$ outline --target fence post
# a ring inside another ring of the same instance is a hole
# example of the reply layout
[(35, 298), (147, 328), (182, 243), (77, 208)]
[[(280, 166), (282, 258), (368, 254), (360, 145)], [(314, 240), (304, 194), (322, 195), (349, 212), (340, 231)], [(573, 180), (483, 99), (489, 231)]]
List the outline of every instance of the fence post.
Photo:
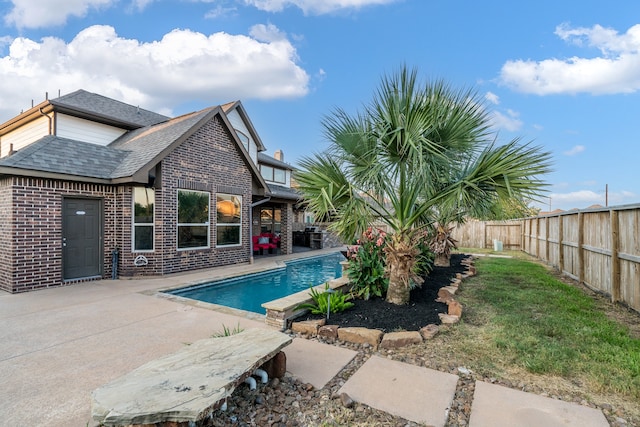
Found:
[(618, 211), (613, 209), (610, 210), (611, 242), (611, 298), (612, 302), (620, 301), (621, 297), (620, 269), (619, 250), (620, 241), (619, 236), (619, 224)]
[(559, 268), (561, 275), (564, 271), (564, 259), (563, 236), (563, 216), (559, 215), (558, 216), (559, 223), (558, 226), (558, 232), (559, 258), (558, 262), (559, 264)]
[(551, 240), (549, 235), (550, 227), (550, 221), (551, 217), (546, 217), (545, 222), (545, 262), (550, 262), (550, 244), (551, 244), (550, 240)]
[(584, 237), (584, 216), (582, 212), (578, 212), (578, 249), (578, 281), (580, 284), (584, 283), (584, 255), (583, 251)]
[[(482, 223), (483, 231), (483, 249), (487, 248), (487, 221), (483, 221)], [(491, 247), (491, 245), (488, 246)]]
[(539, 260), (540, 258), (540, 217), (536, 217), (536, 233), (535, 237), (536, 241), (536, 256)]

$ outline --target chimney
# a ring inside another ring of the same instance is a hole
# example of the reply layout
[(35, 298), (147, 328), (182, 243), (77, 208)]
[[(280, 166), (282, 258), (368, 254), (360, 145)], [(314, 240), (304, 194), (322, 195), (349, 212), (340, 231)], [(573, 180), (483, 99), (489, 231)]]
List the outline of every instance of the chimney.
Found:
[(280, 161), (284, 161), (284, 155), (282, 150), (277, 150), (276, 152), (275, 150), (274, 157), (275, 159)]

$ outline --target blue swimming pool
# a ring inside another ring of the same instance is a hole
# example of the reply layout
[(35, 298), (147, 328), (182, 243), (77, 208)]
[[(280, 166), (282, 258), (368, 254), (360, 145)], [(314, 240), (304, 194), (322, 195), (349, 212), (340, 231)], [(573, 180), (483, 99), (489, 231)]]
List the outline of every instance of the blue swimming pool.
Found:
[(285, 268), (258, 274), (253, 274), (174, 290), (169, 292), (174, 295), (235, 308), (262, 314), (265, 314), (265, 309), (261, 307), (262, 304), (303, 290), (307, 290), (311, 287), (342, 276), (342, 270), (340, 262), (345, 260), (342, 254), (338, 252), (330, 255), (308, 258), (287, 262)]

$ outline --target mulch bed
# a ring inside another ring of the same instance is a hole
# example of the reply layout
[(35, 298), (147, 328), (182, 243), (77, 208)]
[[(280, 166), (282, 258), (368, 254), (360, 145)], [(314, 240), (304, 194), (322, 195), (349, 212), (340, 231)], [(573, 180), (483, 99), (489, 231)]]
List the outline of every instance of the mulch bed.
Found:
[[(337, 325), (341, 327), (362, 327), (390, 332), (402, 330), (416, 331), (429, 324), (441, 324), (438, 313), (447, 313), (447, 305), (435, 301), (439, 289), (450, 284), (456, 273), (464, 273), (467, 268), (460, 263), (468, 255), (460, 254), (452, 254), (450, 267), (437, 267), (426, 277), (422, 286), (411, 291), (409, 304), (401, 306), (389, 303), (383, 299), (377, 298), (366, 301), (358, 299), (353, 301), (356, 306), (340, 313), (331, 313), (328, 324)], [(323, 315), (310, 315), (306, 319), (322, 319)]]

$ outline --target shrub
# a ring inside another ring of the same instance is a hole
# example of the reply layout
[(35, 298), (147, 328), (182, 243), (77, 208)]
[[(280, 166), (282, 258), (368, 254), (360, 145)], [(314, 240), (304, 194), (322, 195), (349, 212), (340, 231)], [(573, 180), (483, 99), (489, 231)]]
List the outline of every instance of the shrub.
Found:
[(353, 293), (358, 297), (367, 300), (374, 296), (385, 297), (389, 281), (385, 273), (385, 259), (384, 248), (387, 242), (387, 236), (384, 231), (377, 229), (369, 228), (363, 234), (362, 238), (357, 241), (358, 245), (350, 249), (348, 261), (349, 265), (347, 270), (349, 278), (353, 285)]
[(418, 242), (417, 248), (420, 251), (417, 257), (416, 266), (416, 273), (421, 276), (425, 276), (429, 274), (434, 268), (434, 264), (435, 254), (431, 251), (430, 246), (429, 238), (427, 233), (423, 233)]
[(296, 310), (301, 309), (309, 309), (314, 314), (327, 314), (329, 307), (331, 312), (338, 313), (354, 306), (352, 302), (347, 301), (351, 295), (345, 294), (339, 290), (330, 293), (326, 292), (329, 288), (329, 284), (325, 283), (325, 292), (321, 293), (312, 287), (311, 286), (310, 293), (313, 303), (308, 303), (302, 304), (296, 307)]

